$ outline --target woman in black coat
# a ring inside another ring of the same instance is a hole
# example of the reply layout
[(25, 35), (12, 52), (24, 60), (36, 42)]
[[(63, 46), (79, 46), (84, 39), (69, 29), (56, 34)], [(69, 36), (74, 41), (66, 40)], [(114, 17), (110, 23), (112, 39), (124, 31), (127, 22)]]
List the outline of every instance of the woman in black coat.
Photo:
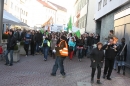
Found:
[(101, 73), (101, 69), (103, 65), (104, 57), (104, 51), (102, 49), (103, 44), (99, 42), (98, 44), (97, 42), (97, 48), (94, 48), (92, 51), (90, 55), (91, 61), (92, 72), (91, 75), (91, 81), (93, 84), (94, 80), (94, 75), (97, 67), (98, 71), (97, 78), (97, 83), (100, 84), (101, 84), (100, 79)]

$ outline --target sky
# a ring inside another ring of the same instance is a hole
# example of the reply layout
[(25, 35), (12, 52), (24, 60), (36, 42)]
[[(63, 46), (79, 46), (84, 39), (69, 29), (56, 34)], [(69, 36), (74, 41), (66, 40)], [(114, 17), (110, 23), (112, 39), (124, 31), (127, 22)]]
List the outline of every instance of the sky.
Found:
[(74, 4), (76, 0), (47, 0), (57, 4), (66, 8), (68, 12), (68, 14), (71, 14)]

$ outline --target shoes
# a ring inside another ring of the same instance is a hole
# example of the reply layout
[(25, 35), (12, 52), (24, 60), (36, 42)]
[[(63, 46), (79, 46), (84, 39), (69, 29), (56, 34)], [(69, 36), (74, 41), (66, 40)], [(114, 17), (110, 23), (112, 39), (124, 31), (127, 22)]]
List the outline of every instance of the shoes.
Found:
[(123, 72), (123, 75), (125, 75), (125, 72)]
[(99, 79), (98, 81), (97, 79), (97, 84), (102, 84)]
[(113, 80), (111, 78), (107, 78), (107, 80)]
[(51, 73), (51, 76), (56, 76), (56, 74)]
[(13, 66), (13, 64), (8, 65), (11, 66)]
[(67, 75), (62, 75), (63, 78), (67, 77), (65, 76)]
[(106, 75), (104, 73), (103, 77), (105, 80)]
[(117, 73), (120, 74), (119, 70)]
[(5, 65), (10, 65), (6, 63)]
[(26, 56), (27, 58), (27, 55)]
[(91, 79), (91, 83), (94, 83), (94, 79), (92, 77)]
[(83, 60), (79, 59), (79, 63), (80, 62)]
[(47, 61), (47, 59), (44, 59), (44, 61)]

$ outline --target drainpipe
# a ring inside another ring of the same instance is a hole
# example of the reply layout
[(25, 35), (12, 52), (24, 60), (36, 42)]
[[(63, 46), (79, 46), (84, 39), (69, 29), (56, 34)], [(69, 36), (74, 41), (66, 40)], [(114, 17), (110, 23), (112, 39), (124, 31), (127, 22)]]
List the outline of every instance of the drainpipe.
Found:
[(3, 12), (4, 4), (4, 0), (0, 0), (0, 44), (2, 40), (2, 36), (3, 24)]
[(87, 0), (87, 9), (86, 18), (85, 29), (85, 33), (87, 28), (87, 23), (88, 13), (89, 1), (90, 0)]

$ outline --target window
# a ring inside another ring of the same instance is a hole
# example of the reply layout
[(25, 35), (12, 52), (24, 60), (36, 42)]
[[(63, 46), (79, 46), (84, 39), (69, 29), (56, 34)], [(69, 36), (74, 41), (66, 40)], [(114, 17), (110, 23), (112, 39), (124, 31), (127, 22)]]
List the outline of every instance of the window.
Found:
[(28, 15), (27, 11), (26, 13), (26, 17)]
[(101, 8), (102, 0), (98, 3), (98, 10), (102, 9)]
[(4, 3), (7, 4), (7, 0), (4, 0)]
[(13, 3), (11, 1), (11, 7), (13, 10)]
[(104, 0), (103, 5), (104, 7), (107, 3), (107, 0)]

